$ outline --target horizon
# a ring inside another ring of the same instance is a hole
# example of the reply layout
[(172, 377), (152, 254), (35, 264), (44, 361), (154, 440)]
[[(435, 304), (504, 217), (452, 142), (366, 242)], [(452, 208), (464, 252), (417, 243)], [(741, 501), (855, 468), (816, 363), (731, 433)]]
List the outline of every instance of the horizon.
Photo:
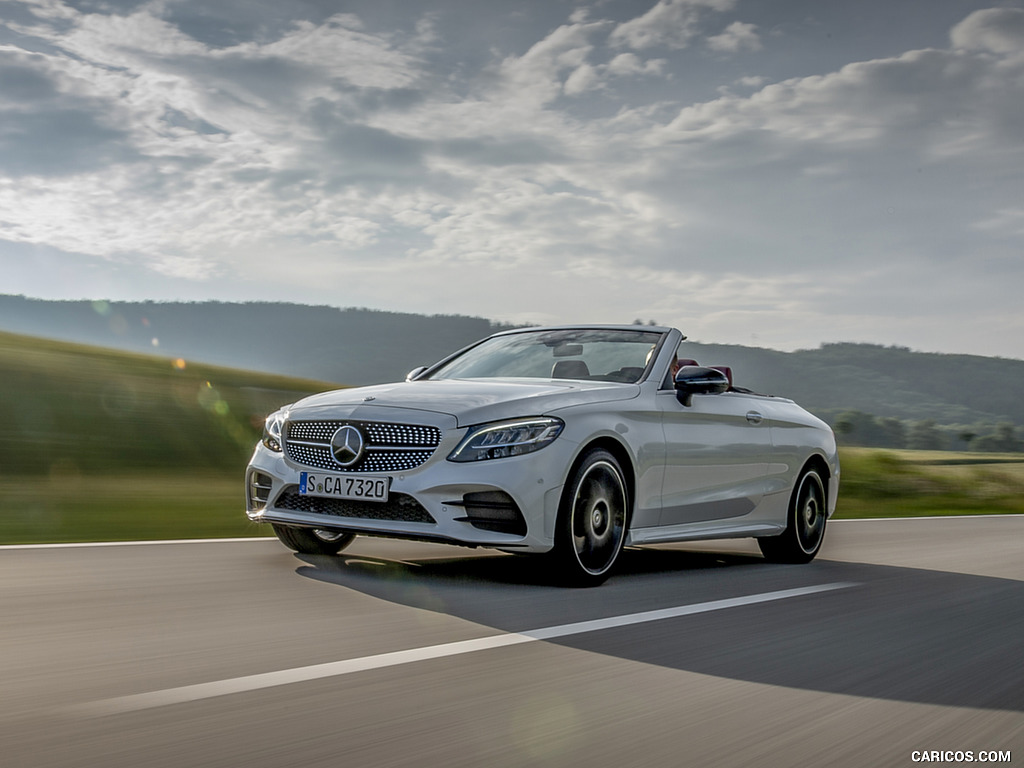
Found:
[[(327, 304), (306, 304), (268, 299), (228, 301), (216, 299), (185, 300), (177, 299), (162, 299), (112, 300), (108, 298), (93, 299), (81, 297), (73, 298), (51, 299), (21, 294), (0, 294), (0, 298), (12, 298), (49, 303), (90, 304), (100, 316), (105, 316), (107, 310), (96, 305), (103, 305), (190, 304), (219, 304), (227, 306), (260, 304), (334, 310), (340, 312), (348, 311), (400, 315), (411, 317), (456, 318), (485, 321), (494, 326), (531, 327), (526, 325), (517, 325), (497, 319), (459, 313), (419, 313), (360, 306), (341, 307)], [(951, 355), (985, 357), (994, 359), (1024, 362), (1024, 358), (1010, 357), (999, 355), (980, 355), (976, 353), (959, 351), (918, 349), (904, 344), (846, 340), (821, 341), (815, 347), (800, 347), (792, 349), (782, 349), (754, 344), (747, 344), (700, 339), (688, 335), (685, 328), (678, 328), (684, 334), (686, 342), (699, 345), (724, 347), (733, 346), (749, 349), (757, 349), (785, 354), (819, 351), (830, 346), (859, 346), (929, 355)], [(647, 325), (652, 322), (657, 326), (666, 327), (655, 318), (641, 320), (637, 318), (630, 322), (607, 323), (611, 325)], [(160, 357), (159, 348), (158, 343), (154, 348), (154, 355)]]

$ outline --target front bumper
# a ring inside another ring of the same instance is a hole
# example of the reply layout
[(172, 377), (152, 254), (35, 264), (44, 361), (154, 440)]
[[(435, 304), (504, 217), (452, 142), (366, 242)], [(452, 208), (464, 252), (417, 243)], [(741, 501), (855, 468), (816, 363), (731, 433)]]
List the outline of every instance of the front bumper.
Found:
[(545, 552), (552, 549), (555, 523), (565, 473), (572, 460), (573, 444), (561, 439), (532, 454), (468, 463), (449, 462), (445, 459), (466, 431), (458, 430), (445, 436), (430, 459), (414, 469), (384, 474), (391, 479), (388, 502), (330, 500), (299, 494), (300, 472), (311, 470), (258, 443), (246, 472), (247, 515), (251, 521), (314, 528), (344, 530), (353, 533), (487, 547), (519, 552)]

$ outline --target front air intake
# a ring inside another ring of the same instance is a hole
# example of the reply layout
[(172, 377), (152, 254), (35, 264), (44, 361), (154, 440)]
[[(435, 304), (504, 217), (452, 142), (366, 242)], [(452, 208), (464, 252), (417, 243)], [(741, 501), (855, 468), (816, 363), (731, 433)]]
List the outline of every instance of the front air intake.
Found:
[(251, 512), (261, 511), (266, 508), (272, 488), (272, 478), (265, 474), (254, 470), (249, 473), (246, 484), (247, 496), (247, 510)]
[(461, 501), (446, 503), (466, 509), (466, 516), (457, 518), (458, 521), (467, 522), (477, 529), (523, 536), (527, 533), (526, 522), (514, 499), (503, 491), (493, 490), (489, 491), (465, 493)]

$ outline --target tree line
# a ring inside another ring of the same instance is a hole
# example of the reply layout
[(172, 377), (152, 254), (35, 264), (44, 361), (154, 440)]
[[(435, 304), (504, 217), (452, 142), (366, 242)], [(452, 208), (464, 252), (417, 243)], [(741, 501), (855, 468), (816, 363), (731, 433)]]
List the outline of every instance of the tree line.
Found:
[(850, 409), (839, 414), (832, 425), (840, 443), (859, 446), (901, 449), (932, 450), (954, 450), (984, 452), (1024, 452), (1024, 440), (1018, 439), (1016, 426), (1010, 422), (996, 425), (939, 425), (933, 418), (909, 421), (891, 417), (881, 417)]

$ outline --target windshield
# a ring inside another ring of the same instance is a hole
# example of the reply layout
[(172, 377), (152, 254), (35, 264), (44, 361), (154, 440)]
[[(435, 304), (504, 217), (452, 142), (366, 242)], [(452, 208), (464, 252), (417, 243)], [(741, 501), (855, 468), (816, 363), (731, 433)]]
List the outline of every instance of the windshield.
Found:
[(548, 379), (553, 378), (634, 383), (639, 380), (654, 357), (652, 353), (664, 336), (664, 332), (605, 329), (569, 329), (525, 332), (489, 338), (428, 374), (427, 379), (518, 377)]

